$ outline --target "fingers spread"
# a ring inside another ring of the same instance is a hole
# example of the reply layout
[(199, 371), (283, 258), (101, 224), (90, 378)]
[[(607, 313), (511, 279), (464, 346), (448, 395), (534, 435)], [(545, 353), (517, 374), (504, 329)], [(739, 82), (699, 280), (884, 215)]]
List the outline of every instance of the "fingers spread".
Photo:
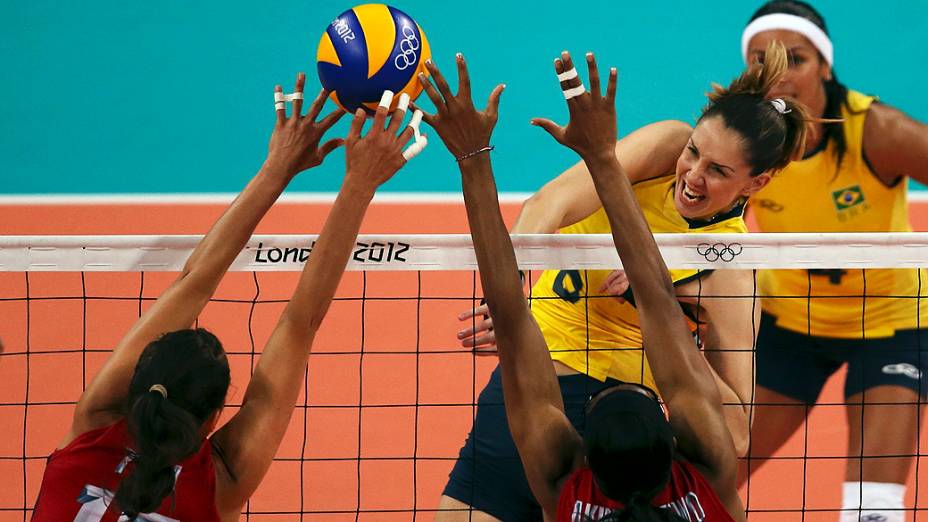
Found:
[(389, 124), (387, 130), (390, 134), (395, 134), (404, 119), (409, 103), (410, 99), (408, 94), (402, 93), (399, 98), (396, 109), (394, 110)]
[(597, 64), (593, 52), (587, 52), (586, 57), (589, 73), (590, 91), (593, 97), (601, 97), (600, 80)]
[(435, 107), (437, 112), (441, 112), (445, 105), (441, 97), (428, 77), (423, 73), (419, 73), (417, 77), (428, 97), (432, 102)]
[(450, 90), (447, 80), (443, 76), (432, 60), (426, 61), (426, 66), (430, 73), (439, 91), (443, 97), (446, 104), (454, 97)]
[(318, 123), (319, 127), (325, 132), (326, 131), (337, 123), (346, 113), (340, 108), (336, 108)]
[(467, 101), (471, 101), (471, 87), (469, 74), (463, 55), (459, 52), (456, 56), (459, 83), (458, 96)]
[(364, 124), (366, 119), (366, 113), (363, 108), (358, 108), (355, 112), (351, 125), (348, 136), (349, 139), (353, 138), (355, 139), (359, 138)]
[(559, 73), (559, 78), (566, 78), (560, 81), (560, 85), (562, 90), (566, 91), (572, 89), (582, 86), (582, 81), (576, 71), (577, 70), (572, 68), (568, 69), (566, 73)]
[(418, 112), (422, 114), (422, 120), (431, 125), (433, 124), (433, 120), (435, 116), (426, 112), (419, 106), (415, 102), (410, 102), (410, 107), (414, 112)]
[(477, 334), (483, 332), (491, 331), (493, 326), (492, 319), (485, 319), (478, 322), (473, 326), (469, 328), (462, 330), (458, 332), (458, 338), (463, 340), (467, 338), (472, 337)]
[(380, 131), (385, 129), (386, 119), (394, 94), (392, 91), (386, 90), (383, 94), (378, 106), (375, 112), (373, 124), (371, 131), (372, 132)]
[(317, 118), (325, 104), (328, 94), (323, 87), (320, 91), (317, 96), (313, 101), (307, 113), (306, 117), (309, 121), (313, 121)]
[(610, 69), (610, 73), (608, 82), (607, 87), (606, 98), (610, 103), (614, 103), (616, 97), (617, 83), (617, 69), (614, 67)]
[(459, 314), (458, 319), (462, 321), (469, 319), (477, 315), (485, 315), (489, 313), (488, 305), (485, 304), (480, 306), (467, 310)]
[(495, 347), (496, 341), (494, 332), (489, 332), (485, 334), (460, 340), (461, 341), (461, 345), (465, 347), (479, 349), (493, 349), (495, 352)]
[(282, 94), (282, 88), (280, 85), (276, 85), (274, 89), (275, 95), (275, 109), (278, 123), (283, 123), (286, 118), (286, 103), (282, 101), (277, 101)]
[(331, 152), (340, 146), (343, 145), (345, 140), (341, 138), (334, 138), (326, 142), (318, 148), (320, 157), (323, 158)]
[(302, 96), (304, 92), (305, 82), (305, 74), (301, 72), (297, 74), (294, 94), (298, 94), (300, 95), (293, 100), (293, 108), (291, 118), (298, 119), (301, 117), (303, 100)]
[(498, 118), (498, 111), (501, 95), (506, 87), (505, 83), (496, 86), (489, 96), (488, 103), (485, 112), (490, 116), (494, 118)]
[(540, 118), (533, 118), (530, 122), (530, 124), (540, 127), (550, 134), (556, 141), (561, 142), (565, 131), (564, 128), (558, 125), (554, 122), (548, 119)]

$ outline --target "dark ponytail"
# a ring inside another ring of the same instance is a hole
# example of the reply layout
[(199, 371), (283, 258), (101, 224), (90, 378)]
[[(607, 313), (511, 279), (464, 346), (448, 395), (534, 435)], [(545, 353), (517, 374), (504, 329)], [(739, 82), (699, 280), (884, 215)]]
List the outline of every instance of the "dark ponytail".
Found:
[[(748, 23), (760, 17), (771, 14), (787, 14), (804, 18), (818, 27), (830, 37), (824, 17), (814, 7), (807, 3), (799, 0), (772, 0), (761, 6), (752, 16)], [(842, 118), (842, 109), (852, 112), (847, 102), (848, 94), (848, 88), (838, 80), (837, 75), (832, 67), (831, 78), (823, 82), (826, 98), (826, 103), (822, 119), (834, 122)], [(830, 141), (834, 143), (838, 169), (847, 150), (847, 144), (843, 125), (825, 123), (823, 127), (823, 137), (820, 147), (825, 149)]]
[(614, 512), (599, 520), (599, 522), (686, 522), (686, 520), (678, 515), (670, 509), (656, 507), (651, 504), (651, 500), (640, 496), (630, 499), (625, 508)]
[[(229, 366), (220, 342), (214, 335), (203, 329), (188, 329), (165, 334), (146, 347), (137, 364), (129, 390), (127, 418), (128, 431), (135, 450), (130, 457), (130, 464), (115, 494), (115, 501), (119, 508), (130, 520), (142, 513), (154, 512), (174, 490), (177, 464), (197, 451), (203, 442), (200, 431), (204, 423), (223, 405), (230, 380)], [(162, 386), (165, 394), (158, 390)]]

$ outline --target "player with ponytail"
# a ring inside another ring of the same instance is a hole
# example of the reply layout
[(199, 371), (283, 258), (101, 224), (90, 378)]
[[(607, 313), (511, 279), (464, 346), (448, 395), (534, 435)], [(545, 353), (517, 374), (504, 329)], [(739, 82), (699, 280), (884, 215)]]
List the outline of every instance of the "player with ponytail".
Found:
[[(303, 380), (312, 341), (327, 311), (356, 240), (361, 221), (376, 189), (406, 164), (402, 148), (413, 136), (412, 126), (399, 131), (409, 98), (402, 98), (387, 126), (389, 101), (386, 95), (373, 120), (373, 128), (362, 138), (365, 111), (357, 111), (346, 139), (332, 139), (320, 145), (321, 136), (343, 115), (339, 109), (317, 122), (328, 93), (320, 93), (305, 116), (302, 112), (304, 76), (298, 75), (291, 116), (284, 102), (276, 101), (277, 120), (263, 167), (192, 252), (179, 277), (134, 324), (78, 401), (69, 434), (48, 460), (33, 518), (35, 522), (204, 521), (238, 521), (242, 507), (264, 478), (287, 429)], [(190, 328), (212, 296), (228, 268), (244, 248), (258, 223), (297, 173), (319, 165), (326, 155), (344, 142), (346, 149), (346, 172), (343, 184), (291, 297), (260, 356), (242, 400), (241, 408), (214, 433), (230, 384), (229, 363), (220, 341), (207, 330)]]
[[(656, 123), (635, 131), (614, 144), (613, 156), (620, 159), (652, 233), (742, 233), (748, 231), (741, 216), (745, 202), (791, 160), (801, 158), (808, 125), (805, 109), (789, 97), (771, 98), (771, 91), (787, 71), (787, 55), (783, 46), (771, 45), (764, 63), (749, 68), (727, 87), (713, 86), (708, 102), (695, 126), (669, 121)], [(578, 432), (584, 432), (583, 407), (588, 396), (615, 383), (638, 383), (664, 393), (644, 358), (641, 315), (636, 288), (622, 271), (587, 270), (546, 270), (532, 288), (532, 314), (541, 329), (554, 362), (565, 410)], [(753, 396), (753, 326), (759, 317), (751, 271), (706, 271), (674, 269), (669, 272), (693, 330), (702, 322), (700, 334), (706, 360), (717, 373), (726, 421), (739, 456), (747, 452)], [(538, 519), (541, 510), (530, 490), (502, 406), (501, 372), (497, 369), (479, 397), (475, 427), (461, 449), (440, 504), (439, 520), (466, 520), (468, 507), (502, 520)], [(609, 233), (613, 230), (585, 159), (550, 182), (525, 203), (512, 231), (518, 233)], [(465, 313), (462, 318), (473, 325), (459, 334), (464, 345), (482, 350), (496, 347), (498, 317), (483, 318), (486, 306)], [(575, 71), (563, 71), (561, 85), (567, 97), (584, 89)], [(693, 299), (697, 296), (740, 296), (744, 299)], [(615, 128), (602, 130), (615, 137)]]

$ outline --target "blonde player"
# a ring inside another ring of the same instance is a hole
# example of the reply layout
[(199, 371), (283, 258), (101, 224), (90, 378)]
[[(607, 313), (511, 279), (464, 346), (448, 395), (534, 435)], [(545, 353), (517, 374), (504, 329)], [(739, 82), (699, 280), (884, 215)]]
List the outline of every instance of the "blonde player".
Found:
[[(750, 449), (754, 460), (771, 456), (802, 424), (829, 376), (847, 364), (845, 390), (849, 435), (842, 520), (903, 520), (905, 484), (916, 452), (919, 412), (915, 404), (925, 399), (926, 388), (922, 376), (928, 358), (921, 352), (928, 347), (928, 307), (914, 299), (920, 286), (918, 270), (784, 270), (760, 273), (759, 288), (764, 295), (804, 297), (765, 300), (757, 347), (758, 401), (757, 415)], [(742, 36), (742, 50), (747, 64), (763, 62), (763, 50), (772, 42), (783, 42), (789, 51), (790, 67), (771, 95), (796, 97), (816, 116), (843, 119), (843, 123), (820, 125), (807, 138), (805, 159), (792, 163), (751, 199), (760, 230), (767, 232), (910, 232), (906, 194), (909, 177), (928, 182), (928, 127), (887, 105), (842, 85), (834, 74), (835, 54), (823, 17), (803, 1), (781, 0), (766, 3), (753, 16)], [(752, 461), (752, 472), (765, 461)]]

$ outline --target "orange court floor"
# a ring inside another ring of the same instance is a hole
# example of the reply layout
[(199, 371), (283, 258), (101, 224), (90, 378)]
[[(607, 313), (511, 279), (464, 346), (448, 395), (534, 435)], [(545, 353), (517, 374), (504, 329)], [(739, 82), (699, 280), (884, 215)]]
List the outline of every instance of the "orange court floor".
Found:
[[(313, 348), (306, 382), (288, 432), (264, 483), (253, 497), (242, 520), (266, 521), (317, 520), (412, 520), (431, 520), (448, 473), (472, 422), (475, 400), (497, 361), (492, 357), (478, 357), (459, 347), (457, 314), (479, 299), (479, 282), (473, 272), (347, 273)], [(36, 499), (46, 458), (64, 435), (77, 398), (127, 328), (176, 275), (159, 273), (0, 273), (0, 422), (0, 522), (24, 520)], [(840, 497), (847, 434), (842, 397), (843, 375), (837, 375), (827, 386), (820, 405), (811, 414), (807, 430), (800, 429), (772, 461), (754, 475), (745, 494), (752, 521), (836, 520)], [(0, 205), (0, 235), (204, 234), (225, 207), (220, 204), (101, 204)], [(224, 343), (234, 369), (226, 419), (235, 412), (247, 385), (249, 373), (296, 281), (294, 273), (230, 273), (198, 323), (214, 331)], [(373, 203), (361, 233), (467, 233), (466, 215), (460, 203)], [(266, 215), (256, 234), (306, 234), (320, 231), (329, 207), (325, 203), (279, 203)], [(919, 459), (910, 476), (907, 505), (928, 506), (928, 466)], [(928, 205), (913, 205), (912, 218), (916, 230), (928, 230)], [(503, 204), (504, 216), (510, 225), (518, 212), (518, 204)]]

